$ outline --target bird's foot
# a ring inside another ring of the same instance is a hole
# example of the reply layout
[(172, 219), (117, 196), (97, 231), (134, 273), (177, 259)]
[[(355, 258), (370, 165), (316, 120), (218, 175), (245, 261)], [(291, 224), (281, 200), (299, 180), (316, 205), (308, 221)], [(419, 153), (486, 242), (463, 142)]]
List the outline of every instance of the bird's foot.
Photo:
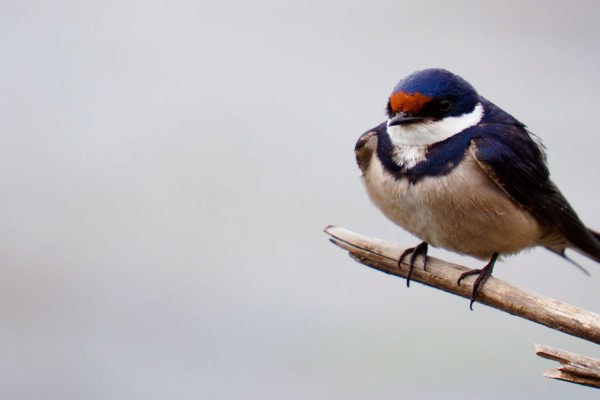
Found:
[(398, 267), (400, 268), (403, 261), (409, 254), (411, 255), (409, 261), (408, 266), (408, 270), (406, 279), (407, 287), (409, 287), (411, 276), (416, 258), (419, 254), (423, 256), (423, 268), (426, 270), (428, 245), (425, 241), (415, 247), (406, 249), (400, 256), (398, 262)]
[(480, 269), (473, 269), (462, 273), (458, 279), (457, 283), (460, 287), (460, 282), (465, 278), (472, 275), (478, 275), (474, 283), (469, 306), (471, 310), (476, 297), (480, 290), (491, 275), (493, 270), (494, 265), (498, 257), (498, 253), (494, 253), (492, 257), (486, 266)]

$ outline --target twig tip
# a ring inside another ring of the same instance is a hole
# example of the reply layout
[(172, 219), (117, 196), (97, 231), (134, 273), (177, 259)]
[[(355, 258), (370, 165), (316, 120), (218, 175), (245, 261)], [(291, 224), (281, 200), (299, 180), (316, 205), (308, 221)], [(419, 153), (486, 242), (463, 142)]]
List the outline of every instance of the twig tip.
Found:
[(323, 231), (327, 234), (331, 236), (335, 236), (334, 231), (339, 228), (338, 226), (330, 224), (325, 227)]

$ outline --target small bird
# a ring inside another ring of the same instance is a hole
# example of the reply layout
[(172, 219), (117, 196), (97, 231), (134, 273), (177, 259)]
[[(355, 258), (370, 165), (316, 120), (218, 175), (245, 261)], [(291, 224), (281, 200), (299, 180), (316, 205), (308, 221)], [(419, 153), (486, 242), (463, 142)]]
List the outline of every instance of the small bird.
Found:
[(425, 268), (429, 245), (488, 261), (485, 267), (464, 272), (458, 279), (458, 285), (467, 276), (478, 275), (473, 285), (470, 305), (471, 309), (480, 289), (491, 275), (498, 256), (514, 254), (529, 247), (541, 246), (572, 262), (565, 254), (566, 248), (571, 248), (600, 263), (600, 234), (586, 227), (549, 177), (544, 148), (539, 138), (527, 130), (525, 125), (477, 93), (473, 86), (459, 76), (443, 69), (427, 69), (413, 73), (398, 82), (388, 100), (386, 121), (361, 135), (355, 147), (356, 159), (369, 196), (386, 217), (422, 240), (420, 244), (405, 251), (399, 258), (399, 264), (410, 255), (407, 282), (408, 286), (415, 259), (421, 254)]

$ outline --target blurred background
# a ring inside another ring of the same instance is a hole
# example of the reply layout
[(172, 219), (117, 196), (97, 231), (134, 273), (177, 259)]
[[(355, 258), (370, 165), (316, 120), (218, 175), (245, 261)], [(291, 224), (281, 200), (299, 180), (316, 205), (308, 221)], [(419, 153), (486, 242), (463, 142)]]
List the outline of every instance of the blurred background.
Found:
[[(534, 355), (534, 341), (600, 358), (599, 347), (477, 304), (471, 313), (467, 300), (398, 279), (364, 267), (330, 244), (322, 230), (329, 223), (410, 246), (420, 242), (385, 219), (366, 197), (352, 151), (358, 135), (384, 120), (387, 97), (398, 80), (417, 69), (442, 66), (466, 78), (485, 96), (527, 124), (546, 143), (553, 178), (586, 223), (600, 229), (598, 177), (600, 134), (598, 122), (600, 3), (593, 1), (224, 1), (3, 1), (0, 9), (0, 398), (202, 398), (219, 399), (592, 398), (594, 390), (543, 378), (542, 371), (555, 365)], [(600, 311), (600, 265), (574, 255), (593, 274), (589, 278), (571, 265), (541, 248), (509, 258), (495, 268), (495, 277), (593, 311)], [(435, 249), (430, 254), (471, 266), (482, 266), (480, 261)]]

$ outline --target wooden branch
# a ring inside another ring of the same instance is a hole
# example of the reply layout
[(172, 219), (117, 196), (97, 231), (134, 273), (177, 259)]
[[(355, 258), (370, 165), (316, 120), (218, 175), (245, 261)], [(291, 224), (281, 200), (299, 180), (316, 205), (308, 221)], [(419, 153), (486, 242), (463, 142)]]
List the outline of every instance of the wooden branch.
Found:
[[(585, 310), (520, 288), (498, 279), (491, 277), (480, 290), (477, 302), (481, 303), (583, 339), (600, 344), (600, 315)], [(340, 227), (328, 226), (325, 230), (331, 237), (333, 243), (349, 252), (350, 256), (360, 263), (390, 274), (406, 278), (407, 265), (398, 266), (397, 260), (405, 249), (392, 243), (364, 236)], [(427, 270), (423, 270), (421, 256), (417, 258), (411, 279), (418, 282), (470, 299), (474, 277), (465, 278), (458, 287), (457, 280), (461, 273), (469, 269), (428, 256)]]
[(535, 344), (535, 351), (538, 356), (560, 362), (561, 366), (555, 369), (549, 369), (543, 375), (553, 379), (557, 379), (592, 387), (600, 388), (600, 360), (545, 345)]

